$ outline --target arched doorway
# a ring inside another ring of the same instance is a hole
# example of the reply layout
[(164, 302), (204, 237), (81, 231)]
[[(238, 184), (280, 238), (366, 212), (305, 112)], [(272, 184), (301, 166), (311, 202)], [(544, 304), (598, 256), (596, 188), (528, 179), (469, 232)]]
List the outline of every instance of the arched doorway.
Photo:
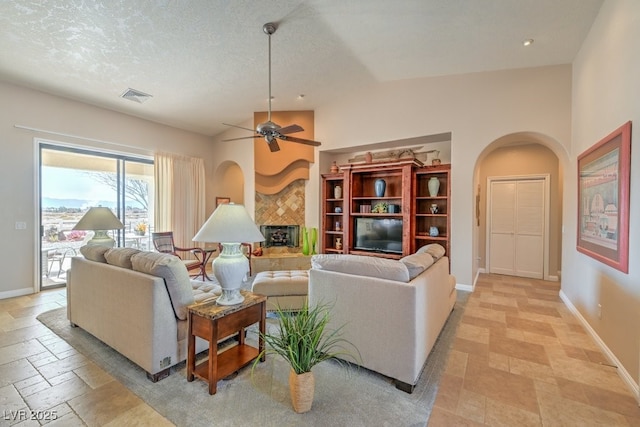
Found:
[[(562, 194), (564, 171), (569, 160), (561, 144), (547, 136), (528, 132), (507, 135), (496, 140), (487, 146), (477, 160), (474, 181), (476, 200), (475, 222), (477, 239), (474, 249), (478, 272), (494, 272), (534, 278), (532, 271), (538, 268), (544, 280), (559, 280), (561, 265), (562, 241)], [(532, 266), (532, 255), (525, 252), (531, 250), (540, 251), (537, 255), (544, 265)], [(496, 239), (495, 230), (500, 230), (505, 233)], [(518, 187), (522, 191), (518, 202)], [(520, 265), (518, 265), (518, 250), (520, 250)], [(513, 266), (509, 272), (509, 265)]]
[(230, 161), (225, 161), (219, 165), (214, 174), (214, 197), (219, 198), (224, 198), (229, 199), (232, 203), (243, 204), (245, 202), (244, 197), (245, 177), (240, 166), (236, 162)]

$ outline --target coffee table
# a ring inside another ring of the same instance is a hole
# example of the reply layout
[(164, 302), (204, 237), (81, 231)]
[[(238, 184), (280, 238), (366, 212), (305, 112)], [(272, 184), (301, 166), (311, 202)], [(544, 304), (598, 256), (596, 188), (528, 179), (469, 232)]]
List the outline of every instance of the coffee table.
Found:
[[(215, 300), (204, 303), (188, 306), (188, 343), (187, 366), (187, 381), (191, 382), (196, 377), (208, 382), (210, 395), (215, 394), (217, 390), (217, 382), (250, 363), (262, 354), (260, 361), (265, 361), (264, 349), (265, 344), (262, 336), (265, 332), (266, 324), (266, 296), (252, 293), (244, 290), (240, 290), (245, 299), (242, 303), (235, 305), (217, 305)], [(209, 358), (196, 366), (195, 361), (195, 342), (197, 336), (209, 342)], [(260, 335), (258, 342), (258, 348), (245, 344), (245, 328), (259, 322)], [(234, 335), (238, 336), (238, 344), (218, 354), (217, 344), (220, 339)]]

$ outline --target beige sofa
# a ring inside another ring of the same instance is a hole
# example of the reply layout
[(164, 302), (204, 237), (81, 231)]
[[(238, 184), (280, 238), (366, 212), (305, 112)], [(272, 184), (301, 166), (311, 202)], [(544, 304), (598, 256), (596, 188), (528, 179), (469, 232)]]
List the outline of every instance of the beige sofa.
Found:
[(428, 356), (456, 301), (455, 278), (449, 274), (449, 261), (440, 245), (429, 245), (420, 249), (417, 253), (398, 260), (352, 255), (317, 255), (312, 258), (312, 268), (309, 273), (309, 305), (327, 304), (331, 306), (329, 329), (336, 329), (344, 324), (342, 336), (355, 345), (360, 354), (362, 366), (392, 378), (399, 389), (411, 393), (419, 379)]
[[(72, 258), (67, 285), (67, 316), (72, 325), (80, 327), (113, 348), (144, 369), (150, 379), (154, 382), (169, 375), (170, 367), (186, 359), (188, 338), (187, 306), (218, 295), (221, 288), (216, 284), (191, 280), (183, 263), (173, 255), (139, 251), (131, 248), (117, 248), (111, 249), (99, 246), (83, 246), (80, 252), (85, 256)], [(207, 342), (198, 338), (195, 343), (197, 352), (208, 349)]]

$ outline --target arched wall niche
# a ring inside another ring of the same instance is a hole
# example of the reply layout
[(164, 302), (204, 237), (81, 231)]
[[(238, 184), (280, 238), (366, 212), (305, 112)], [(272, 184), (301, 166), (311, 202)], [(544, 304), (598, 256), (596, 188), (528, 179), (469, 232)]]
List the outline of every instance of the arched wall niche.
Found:
[(214, 180), (216, 191), (214, 197), (226, 197), (230, 198), (230, 201), (237, 204), (244, 204), (244, 190), (246, 178), (240, 166), (235, 161), (225, 161), (219, 165), (214, 174)]
[(486, 232), (487, 224), (487, 177), (518, 176), (536, 174), (550, 174), (550, 188), (549, 249), (548, 257), (550, 278), (555, 279), (560, 277), (562, 245), (562, 201), (564, 174), (569, 164), (568, 154), (564, 146), (556, 140), (540, 133), (532, 132), (519, 132), (503, 136), (488, 144), (478, 157), (474, 172), (474, 211), (471, 216), (473, 223), (473, 257), (476, 262), (474, 266), (474, 276), (488, 266), (486, 250), (487, 242)]

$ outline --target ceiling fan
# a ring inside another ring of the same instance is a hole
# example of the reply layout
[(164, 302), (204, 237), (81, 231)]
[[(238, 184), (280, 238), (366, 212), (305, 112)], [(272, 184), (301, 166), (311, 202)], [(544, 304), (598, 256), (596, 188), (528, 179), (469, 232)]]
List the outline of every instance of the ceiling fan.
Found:
[(304, 130), (301, 126), (294, 124), (283, 127), (271, 121), (271, 35), (275, 33), (277, 26), (273, 23), (265, 23), (262, 30), (269, 36), (269, 87), (268, 114), (267, 121), (262, 123), (258, 124), (255, 130), (231, 124), (224, 123), (222, 124), (246, 130), (257, 133), (255, 135), (244, 137), (228, 139), (223, 141), (230, 141), (263, 137), (267, 143), (271, 152), (276, 152), (280, 150), (277, 139), (314, 146), (320, 146), (321, 142), (290, 136), (289, 134), (300, 132)]

